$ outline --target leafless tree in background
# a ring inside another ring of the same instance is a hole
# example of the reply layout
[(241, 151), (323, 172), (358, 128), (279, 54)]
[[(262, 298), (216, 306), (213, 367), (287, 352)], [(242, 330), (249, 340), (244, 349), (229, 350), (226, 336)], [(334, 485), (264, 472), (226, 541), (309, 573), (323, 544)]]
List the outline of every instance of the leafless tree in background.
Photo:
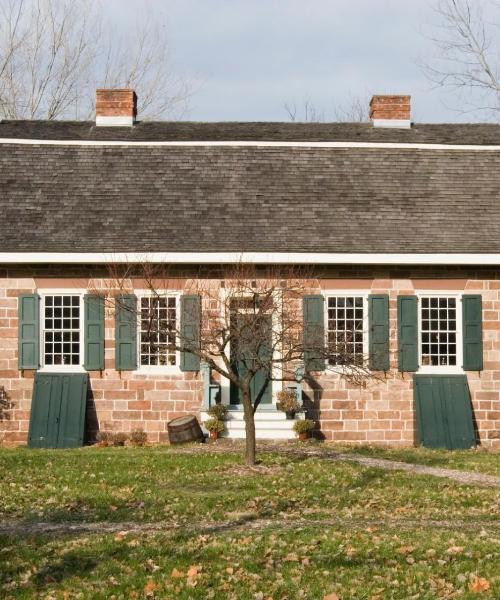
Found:
[(199, 340), (193, 344), (192, 327), (185, 329), (182, 324), (183, 319), (169, 320), (158, 316), (158, 307), (168, 304), (168, 291), (179, 287), (167, 266), (145, 263), (137, 265), (109, 265), (109, 279), (102, 288), (100, 283), (92, 292), (104, 294), (113, 313), (119, 307), (121, 294), (131, 294), (137, 285), (147, 290), (154, 302), (138, 306), (136, 314), (130, 315), (134, 323), (141, 323), (141, 343), (158, 348), (158, 355), (168, 360), (167, 349), (183, 352), (187, 350), (209, 365), (212, 371), (231, 382), (243, 408), (246, 438), (245, 460), (248, 465), (255, 465), (256, 451), (255, 413), (271, 382), (295, 382), (297, 364), (309, 357), (316, 361), (326, 361), (341, 377), (354, 384), (363, 386), (370, 380), (378, 380), (377, 374), (369, 370), (368, 357), (358, 356), (355, 361), (348, 350), (348, 339), (341, 343), (326, 343), (323, 325), (317, 330), (309, 328), (308, 341), (304, 341), (302, 297), (312, 290), (317, 289), (320, 283), (300, 268), (256, 267), (242, 264), (224, 269), (218, 276), (207, 278), (201, 274), (186, 281), (183, 294), (199, 297), (201, 305), (182, 306), (184, 311), (194, 310), (187, 320), (199, 323)]
[(98, 0), (0, 0), (0, 117), (11, 119), (39, 119), (90, 118), (93, 114), (95, 89), (102, 87), (132, 87), (138, 93), (140, 118), (152, 118), (181, 115), (185, 112), (192, 87), (174, 73), (164, 24), (156, 17), (144, 13), (134, 30), (119, 32), (103, 20), (103, 4)]
[(440, 23), (433, 31), (426, 34), (434, 43), (438, 51), (432, 62), (427, 62), (422, 65), (426, 75), (434, 85), (459, 92), (461, 106), (456, 108), (462, 112), (481, 112), (500, 121), (500, 3), (484, 0), (439, 0), (435, 8)]
[(340, 122), (361, 123), (369, 121), (369, 107), (370, 95), (366, 94), (356, 95), (350, 94), (349, 98), (343, 103), (338, 104), (334, 106), (331, 117), (327, 117), (325, 111), (319, 109), (309, 100), (304, 100), (302, 104), (297, 105), (295, 101), (286, 102), (283, 107), (287, 114), (288, 118), (291, 122), (314, 123), (320, 123), (328, 121)]

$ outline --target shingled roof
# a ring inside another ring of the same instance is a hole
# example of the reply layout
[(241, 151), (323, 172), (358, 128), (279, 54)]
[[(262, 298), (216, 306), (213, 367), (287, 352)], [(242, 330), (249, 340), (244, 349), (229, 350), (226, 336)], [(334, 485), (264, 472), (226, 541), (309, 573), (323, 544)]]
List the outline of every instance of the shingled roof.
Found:
[[(0, 231), (0, 252), (202, 252), (443, 253), (500, 253), (500, 149), (394, 148), (383, 143), (500, 144), (499, 125), (425, 125), (406, 130), (375, 129), (368, 125), (324, 124), (142, 124), (129, 128), (96, 128), (87, 123), (2, 122), (0, 126)], [(246, 145), (76, 145), (5, 142), (5, 138), (29, 138), (33, 140), (149, 140), (162, 141), (228, 140), (380, 142), (377, 147), (258, 146)]]

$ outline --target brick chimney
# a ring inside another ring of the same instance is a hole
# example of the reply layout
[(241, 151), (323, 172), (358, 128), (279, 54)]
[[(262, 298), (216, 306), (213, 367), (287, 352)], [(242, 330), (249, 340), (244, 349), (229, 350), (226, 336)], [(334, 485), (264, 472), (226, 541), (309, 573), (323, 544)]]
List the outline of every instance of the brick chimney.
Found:
[(410, 95), (374, 95), (370, 102), (370, 118), (374, 127), (403, 128), (411, 128), (410, 102)]
[(98, 89), (96, 92), (96, 126), (133, 126), (137, 113), (137, 97), (133, 89)]

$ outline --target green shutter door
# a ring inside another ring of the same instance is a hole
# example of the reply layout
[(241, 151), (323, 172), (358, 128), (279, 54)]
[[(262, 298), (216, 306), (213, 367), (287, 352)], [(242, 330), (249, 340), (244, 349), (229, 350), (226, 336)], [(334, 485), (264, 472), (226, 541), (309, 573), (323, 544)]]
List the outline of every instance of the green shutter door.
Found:
[(304, 341), (304, 362), (306, 371), (320, 371), (325, 370), (325, 359), (324, 355), (325, 339), (325, 334), (324, 295), (311, 295), (303, 297)]
[(369, 307), (369, 362), (371, 370), (381, 371), (385, 371), (389, 369), (389, 296), (385, 293), (380, 295), (371, 295), (368, 297)]
[(39, 308), (39, 296), (35, 294), (21, 295), (18, 300), (18, 367), (20, 370), (29, 369), (39, 369), (39, 321), (40, 317)]
[(463, 449), (469, 448), (475, 445), (475, 436), (472, 410), (467, 379), (465, 375), (414, 375), (414, 394), (419, 442), (425, 447), (434, 448)]
[(135, 295), (125, 295), (117, 298), (115, 306), (115, 358), (116, 370), (120, 371), (133, 370), (137, 369), (137, 299)]
[(65, 448), (81, 446), (83, 441), (88, 378), (87, 374), (65, 374), (55, 373), (47, 374), (37, 373), (35, 376), (31, 409), (28, 445), (34, 448)]
[[(201, 312), (201, 298), (197, 295), (183, 295), (181, 298), (181, 324), (180, 328), (181, 334), (180, 344), (185, 348), (199, 348), (200, 340)], [(180, 367), (182, 371), (200, 371), (200, 357), (187, 350), (181, 351)]]
[[(252, 361), (251, 355), (247, 358), (241, 358), (245, 356), (245, 342), (244, 335), (240, 335), (239, 343), (244, 347), (234, 349), (234, 345), (232, 345), (233, 354), (237, 354), (236, 358), (231, 357), (232, 367), (237, 371), (240, 376), (244, 376), (247, 369), (246, 363)], [(262, 315), (261, 319), (266, 332), (266, 339), (259, 349), (259, 353), (263, 360), (272, 353), (272, 319), (271, 315)], [(250, 391), (253, 402), (265, 384), (266, 376), (266, 370), (261, 368), (253, 377), (250, 383)], [(237, 314), (231, 317), (232, 321), (236, 320), (235, 327), (236, 331), (243, 333), (245, 329), (244, 324), (245, 319), (254, 320), (254, 315)], [(230, 404), (237, 405), (241, 403), (241, 391), (232, 383), (230, 383)], [(272, 386), (268, 384), (263, 394), (259, 405), (268, 405), (272, 403)]]
[(482, 327), (482, 299), (481, 295), (462, 295), (462, 302), (463, 340), (463, 370), (479, 371), (483, 369), (483, 350)]
[(104, 370), (105, 366), (104, 359), (104, 320), (105, 314), (104, 297), (93, 295), (86, 295), (84, 298), (84, 330), (85, 334), (84, 339), (85, 343), (84, 362), (84, 366), (86, 370)]
[(418, 302), (416, 296), (408, 295), (403, 296), (398, 296), (397, 301), (398, 331), (398, 369), (402, 372), (414, 372), (418, 370)]

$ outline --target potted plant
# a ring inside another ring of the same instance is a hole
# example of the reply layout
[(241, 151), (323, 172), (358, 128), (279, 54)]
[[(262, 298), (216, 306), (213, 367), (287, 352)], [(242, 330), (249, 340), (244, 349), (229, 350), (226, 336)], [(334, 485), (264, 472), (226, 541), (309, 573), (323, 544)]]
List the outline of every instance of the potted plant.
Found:
[(209, 431), (209, 435), (211, 439), (217, 439), (219, 435), (223, 431), (225, 427), (223, 422), (217, 418), (213, 417), (204, 422), (205, 428)]
[(222, 421), (226, 420), (228, 412), (228, 406), (218, 403), (210, 407), (207, 412), (210, 416), (219, 420)]
[(282, 390), (277, 393), (277, 409), (282, 411), (286, 413), (286, 418), (292, 420), (295, 418), (295, 414), (301, 410), (301, 406), (296, 397), (296, 394), (293, 390), (287, 389), (286, 390)]
[(298, 435), (299, 440), (303, 441), (307, 440), (310, 436), (312, 430), (314, 429), (315, 423), (312, 419), (303, 419), (297, 420), (294, 424), (293, 429)]

